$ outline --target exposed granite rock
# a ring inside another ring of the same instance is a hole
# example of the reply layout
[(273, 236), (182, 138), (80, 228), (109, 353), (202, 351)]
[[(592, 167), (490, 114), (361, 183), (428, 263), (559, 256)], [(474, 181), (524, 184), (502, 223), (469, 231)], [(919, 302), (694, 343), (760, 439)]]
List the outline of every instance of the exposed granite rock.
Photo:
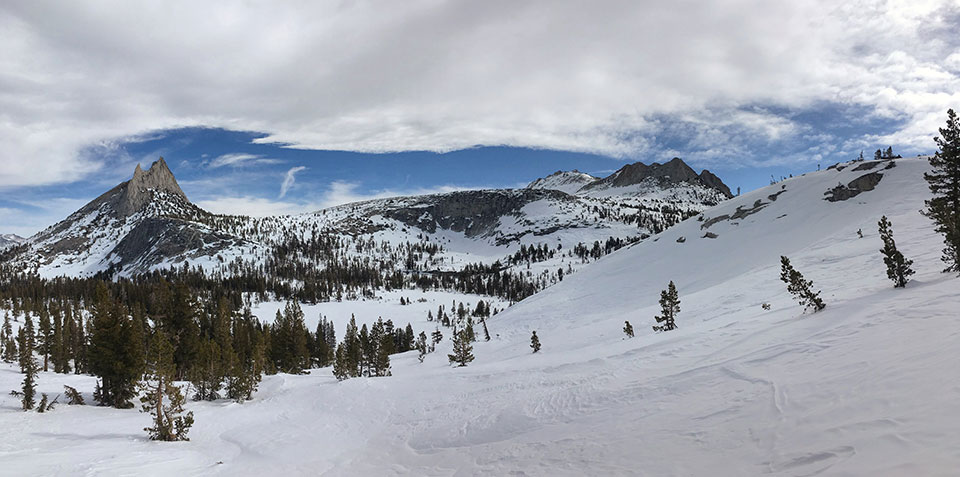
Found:
[(872, 172), (861, 176), (848, 183), (846, 186), (840, 184), (824, 193), (826, 200), (831, 202), (844, 201), (859, 195), (860, 193), (873, 190), (882, 178), (882, 174), (878, 172)]

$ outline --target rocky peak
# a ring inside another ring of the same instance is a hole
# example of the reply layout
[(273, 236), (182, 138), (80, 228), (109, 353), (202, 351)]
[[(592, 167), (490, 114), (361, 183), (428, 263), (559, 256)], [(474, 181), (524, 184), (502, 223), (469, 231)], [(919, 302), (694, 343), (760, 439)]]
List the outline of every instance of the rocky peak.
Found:
[(654, 180), (661, 184), (697, 183), (718, 190), (727, 197), (733, 197), (729, 189), (718, 177), (706, 170), (699, 175), (679, 157), (675, 157), (664, 164), (654, 163), (647, 165), (641, 162), (625, 165), (610, 176), (587, 185), (583, 190), (626, 187), (642, 183), (649, 180)]
[(131, 180), (127, 182), (117, 205), (117, 212), (124, 216), (128, 216), (140, 210), (147, 204), (152, 201), (155, 193), (160, 192), (179, 197), (187, 202), (187, 197), (180, 188), (173, 174), (162, 157), (152, 163), (148, 171), (143, 171), (138, 163)]

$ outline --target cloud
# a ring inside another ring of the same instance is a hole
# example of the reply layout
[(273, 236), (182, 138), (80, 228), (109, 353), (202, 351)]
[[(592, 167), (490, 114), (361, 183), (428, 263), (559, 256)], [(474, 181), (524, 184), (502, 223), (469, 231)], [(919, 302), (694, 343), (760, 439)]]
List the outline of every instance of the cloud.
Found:
[(221, 155), (211, 160), (207, 163), (207, 167), (212, 169), (227, 166), (231, 166), (236, 167), (244, 165), (257, 164), (279, 164), (281, 160), (265, 158), (259, 155), (244, 153), (230, 153)]
[[(928, 147), (945, 110), (960, 103), (956, 34), (960, 8), (951, 0), (871, 0), (839, 4), (831, 0), (648, 1), (616, 0), (596, 3), (567, 0), (461, 2), (425, 0), (398, 2), (314, 2), (291, 4), (232, 2), (59, 2), (41, 1), (0, 3), (0, 30), (5, 33), (0, 62), (0, 188), (72, 182), (103, 170), (103, 157), (80, 153), (87, 148), (151, 131), (177, 127), (205, 126), (267, 133), (256, 141), (302, 148), (379, 152), (417, 150), (446, 151), (484, 144), (590, 152), (627, 158), (660, 148), (665, 116), (701, 125), (696, 133), (703, 141), (724, 141), (719, 151), (744, 151), (753, 139), (778, 140), (799, 133), (789, 114), (824, 102), (865, 107), (869, 116), (898, 119), (903, 123), (883, 139)], [(723, 117), (729, 124), (718, 128), (701, 126)], [(761, 113), (741, 113), (759, 104)]]
[(304, 170), (307, 168), (304, 166), (299, 166), (289, 169), (286, 173), (284, 179), (281, 185), (280, 193), (278, 198), (284, 198), (289, 190), (295, 183), (295, 175), (299, 172)]

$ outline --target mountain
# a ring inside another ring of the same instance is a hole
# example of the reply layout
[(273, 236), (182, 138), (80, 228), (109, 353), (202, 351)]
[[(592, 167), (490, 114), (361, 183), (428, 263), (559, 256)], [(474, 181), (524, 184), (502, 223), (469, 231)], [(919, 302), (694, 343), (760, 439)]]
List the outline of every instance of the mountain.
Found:
[(179, 255), (196, 257), (213, 255), (228, 246), (240, 244), (241, 240), (219, 232), (202, 223), (214, 217), (190, 202), (180, 188), (165, 161), (161, 158), (146, 171), (137, 166), (131, 179), (106, 192), (60, 222), (40, 232), (30, 239), (30, 252), (19, 257), (25, 268), (40, 272), (45, 276), (89, 276), (112, 268), (133, 269), (143, 272), (160, 265), (166, 260)]
[(26, 239), (15, 234), (0, 234), (0, 249), (5, 248), (9, 246), (16, 245), (22, 243), (26, 241)]
[(733, 197), (729, 188), (715, 175), (705, 169), (699, 175), (681, 159), (676, 157), (664, 164), (654, 163), (647, 165), (641, 162), (625, 165), (612, 174), (602, 179), (576, 171), (559, 171), (544, 178), (537, 179), (528, 185), (527, 189), (547, 189), (560, 190), (572, 195), (601, 197), (606, 196), (656, 196), (700, 200), (711, 200), (715, 203)]
[[(110, 275), (128, 276), (189, 265), (213, 274), (268, 273), (272, 278), (303, 282), (302, 270), (323, 270), (355, 260), (382, 273), (435, 270), (456, 271), (476, 262), (491, 266), (512, 262), (523, 247), (537, 245), (557, 249), (548, 256), (538, 255), (540, 278), (530, 278), (547, 284), (558, 280), (556, 269), (573, 271), (620, 246), (653, 235), (726, 199), (723, 195), (699, 182), (648, 182), (641, 188), (622, 187), (599, 194), (572, 195), (556, 188), (601, 180), (579, 172), (555, 174), (524, 189), (479, 190), (373, 200), (334, 207), (308, 214), (258, 218), (213, 215), (192, 204), (180, 188), (162, 157), (145, 171), (138, 165), (132, 178), (101, 195), (65, 219), (31, 238), (29, 248), (12, 259), (19, 267), (46, 276), (91, 276), (104, 271)], [(409, 254), (410, 247), (436, 251), (400, 261), (396, 257)], [(368, 240), (376, 240), (380, 247), (365, 246)]]
[(570, 194), (574, 194), (584, 186), (600, 179), (589, 174), (574, 170), (572, 171), (558, 171), (546, 177), (537, 179), (526, 186), (527, 189), (541, 189), (558, 190)]

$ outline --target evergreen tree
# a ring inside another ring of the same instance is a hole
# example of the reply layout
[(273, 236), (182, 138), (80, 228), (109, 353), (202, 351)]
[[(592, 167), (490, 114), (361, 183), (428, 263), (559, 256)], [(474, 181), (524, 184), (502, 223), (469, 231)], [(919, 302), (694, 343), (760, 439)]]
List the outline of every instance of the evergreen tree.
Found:
[(536, 331), (532, 331), (530, 348), (531, 347), (533, 351), (531, 352), (536, 353), (541, 349), (541, 344), (538, 337), (536, 333)]
[(380, 377), (385, 376), (391, 376), (391, 368), (389, 356), (393, 345), (393, 337), (385, 332), (385, 328), (382, 320), (378, 319), (372, 328), (371, 339), (371, 345), (374, 347), (371, 365), (371, 375)]
[(63, 325), (63, 319), (60, 310), (56, 310), (53, 314), (53, 338), (52, 355), (55, 373), (70, 373), (70, 368), (68, 352), (65, 340), (66, 338), (66, 329)]
[(440, 343), (443, 339), (443, 335), (438, 326), (431, 334), (431, 349), (435, 349), (436, 345)]
[(481, 322), (483, 326), (484, 337), (485, 341), (489, 342), (491, 339), (487, 326), (485, 316), (481, 315)]
[(656, 321), (664, 324), (657, 326), (653, 326), (653, 331), (670, 331), (677, 328), (675, 320), (677, 315), (680, 311), (680, 302), (676, 288), (671, 280), (668, 285), (668, 289), (661, 292), (661, 297), (659, 301), (662, 310), (660, 315), (655, 317)]
[(819, 292), (813, 292), (812, 289), (813, 282), (804, 279), (801, 273), (795, 270), (787, 257), (781, 255), (781, 261), (782, 269), (780, 279), (787, 284), (788, 291), (798, 299), (800, 305), (804, 305), (805, 309), (813, 308), (814, 312), (820, 311), (826, 306), (819, 296)]
[(421, 332), (418, 336), (416, 342), (416, 348), (419, 352), (418, 357), (419, 362), (422, 364), (428, 351), (427, 344), (427, 337), (425, 332)]
[(37, 336), (37, 350), (43, 357), (43, 363), (42, 368), (44, 372), (49, 372), (49, 363), (50, 353), (53, 346), (53, 331), (50, 319), (50, 315), (45, 305), (40, 307), (39, 314), (39, 333)]
[(924, 215), (932, 219), (936, 225), (936, 231), (944, 235), (944, 247), (942, 261), (948, 265), (943, 271), (960, 273), (960, 120), (954, 111), (950, 108), (946, 127), (939, 129), (940, 137), (935, 139), (939, 149), (929, 161), (933, 171), (923, 174), (934, 197), (926, 201), (927, 208), (923, 211)]
[(89, 360), (90, 371), (101, 379), (99, 398), (100, 404), (121, 408), (134, 407), (130, 400), (136, 395), (136, 385), (143, 372), (144, 357), (143, 348), (143, 331), (138, 323), (128, 317), (124, 308), (114, 301), (104, 285), (100, 284), (97, 289), (93, 313)]
[(625, 334), (626, 334), (628, 338), (633, 338), (634, 336), (634, 330), (632, 326), (629, 321), (625, 321), (625, 324), (623, 330)]
[(9, 313), (5, 312), (2, 330), (2, 334), (4, 345), (2, 356), (3, 362), (12, 363), (18, 356), (16, 339), (13, 334)]
[(448, 354), (449, 363), (457, 363), (459, 367), (464, 367), (474, 360), (472, 344), (465, 330), (461, 330), (461, 331), (454, 333), (453, 344), (453, 354)]
[(893, 235), (891, 224), (885, 215), (878, 223), (879, 229), (879, 233), (884, 245), (880, 251), (884, 257), (884, 262), (887, 268), (887, 275), (895, 284), (895, 288), (903, 288), (909, 280), (909, 276), (915, 274), (911, 268), (912, 260), (905, 259), (903, 255), (896, 247)]
[(297, 302), (287, 302), (283, 313), (278, 312), (273, 328), (272, 352), (276, 366), (280, 371), (293, 374), (299, 374), (309, 367), (310, 359), (310, 353), (307, 340), (309, 334), (304, 321), (304, 315), (301, 308)]
[(173, 347), (163, 331), (156, 331), (152, 340), (147, 358), (146, 377), (143, 384), (144, 395), (141, 399), (142, 406), (141, 412), (151, 413), (153, 420), (153, 426), (144, 428), (151, 440), (170, 441), (188, 441), (187, 434), (194, 421), (192, 411), (182, 416), (185, 399), (179, 387), (174, 384), (176, 369), (173, 360)]
[(27, 314), (22, 334), (23, 338), (21, 342), (21, 369), (24, 375), (21, 392), (22, 394), (21, 402), (23, 410), (29, 410), (33, 409), (35, 404), (36, 384), (36, 377), (39, 367), (34, 357), (34, 336), (33, 323), (29, 314)]

